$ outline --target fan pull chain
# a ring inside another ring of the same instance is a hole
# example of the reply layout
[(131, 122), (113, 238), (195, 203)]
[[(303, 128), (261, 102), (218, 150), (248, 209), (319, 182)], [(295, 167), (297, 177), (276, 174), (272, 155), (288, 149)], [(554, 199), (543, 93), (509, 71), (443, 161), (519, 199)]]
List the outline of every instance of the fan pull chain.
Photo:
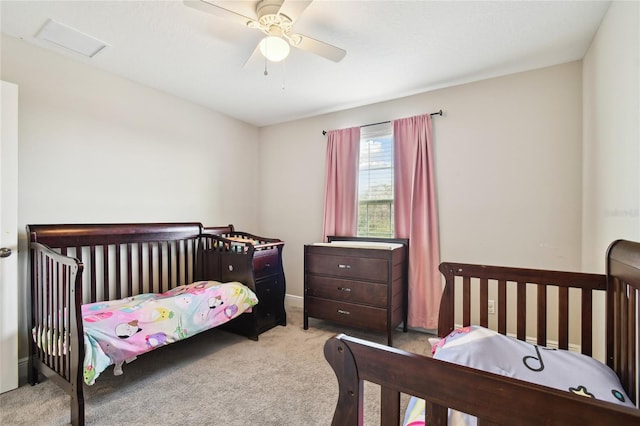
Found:
[(267, 65), (268, 61), (265, 55), (265, 63), (264, 72), (264, 76), (268, 76), (268, 72)]

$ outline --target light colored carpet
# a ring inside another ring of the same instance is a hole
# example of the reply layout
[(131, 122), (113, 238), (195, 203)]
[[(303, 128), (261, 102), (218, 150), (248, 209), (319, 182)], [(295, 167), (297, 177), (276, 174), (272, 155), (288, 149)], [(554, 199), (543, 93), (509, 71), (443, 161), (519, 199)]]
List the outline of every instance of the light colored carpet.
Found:
[[(212, 330), (144, 355), (124, 367), (124, 376), (113, 376), (111, 367), (101, 375), (93, 386), (85, 386), (86, 423), (90, 425), (177, 425), (196, 424), (236, 426), (249, 424), (272, 425), (330, 425), (338, 395), (337, 380), (323, 353), (323, 346), (328, 338), (340, 332), (381, 343), (386, 343), (386, 333), (370, 333), (312, 319), (309, 330), (302, 329), (302, 309), (289, 307), (288, 312), (288, 326), (279, 326), (262, 334), (257, 342), (220, 330)], [(27, 385), (0, 395), (0, 424), (5, 425), (61, 425), (69, 423), (69, 397), (51, 381), (44, 381), (34, 387)], [(429, 354), (428, 334), (412, 331), (405, 333), (398, 331), (394, 335), (394, 346), (413, 352)], [(367, 426), (378, 424), (377, 416), (379, 389), (376, 385), (365, 383), (365, 418)]]

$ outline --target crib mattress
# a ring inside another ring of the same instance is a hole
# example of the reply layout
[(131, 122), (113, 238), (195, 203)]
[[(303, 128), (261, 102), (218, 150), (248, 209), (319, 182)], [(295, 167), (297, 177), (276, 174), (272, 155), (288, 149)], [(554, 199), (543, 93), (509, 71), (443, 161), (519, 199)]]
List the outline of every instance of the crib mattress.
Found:
[[(83, 364), (84, 380), (86, 384), (92, 385), (100, 374), (110, 365), (115, 364), (119, 370), (123, 362), (133, 360), (139, 355), (154, 349), (189, 337), (227, 322), (253, 307), (258, 301), (257, 297), (249, 288), (238, 282), (221, 283), (214, 281), (203, 281), (177, 287), (164, 293), (147, 293), (112, 301), (106, 301), (83, 305), (81, 310), (84, 330), (85, 354)], [(34, 339), (39, 346), (52, 355), (66, 353), (67, 347), (66, 342), (59, 340), (57, 332), (47, 329), (33, 330)]]
[[(619, 404), (629, 407), (634, 407), (613, 370), (594, 358), (578, 353), (535, 345), (496, 332), (476, 325), (455, 330), (446, 337), (433, 345), (433, 357), (438, 359), (562, 390), (586, 397)], [(412, 396), (406, 409), (404, 426), (419, 426), (425, 424), (425, 401)], [(478, 424), (475, 417), (449, 409), (449, 425), (456, 425), (472, 426)]]

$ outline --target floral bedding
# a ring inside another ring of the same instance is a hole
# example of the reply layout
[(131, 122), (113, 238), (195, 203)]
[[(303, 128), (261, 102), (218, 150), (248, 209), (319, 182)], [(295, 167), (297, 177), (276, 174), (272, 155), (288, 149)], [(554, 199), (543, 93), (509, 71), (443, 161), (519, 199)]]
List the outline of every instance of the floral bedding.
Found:
[[(471, 326), (455, 330), (446, 337), (434, 344), (432, 350), (434, 358), (550, 387), (575, 393), (583, 396), (633, 407), (616, 375), (610, 368), (594, 358), (574, 352), (538, 346), (513, 338), (479, 326)], [(417, 426), (425, 424), (425, 401), (412, 396), (405, 414), (404, 426)], [(449, 425), (476, 425), (478, 421), (475, 417), (449, 409)]]
[[(147, 293), (119, 300), (93, 303), (82, 306), (85, 351), (84, 364), (84, 381), (89, 385), (93, 384), (98, 376), (110, 365), (115, 364), (114, 373), (121, 374), (122, 363), (132, 361), (136, 356), (154, 349), (186, 338), (224, 323), (251, 309), (258, 301), (256, 295), (247, 287), (238, 282), (222, 283), (211, 281), (202, 281), (178, 287), (164, 293)], [(48, 331), (40, 336), (33, 336), (41, 342), (48, 342), (50, 337)], [(66, 352), (66, 344), (57, 342), (65, 348), (58, 348), (56, 352)], [(49, 342), (48, 347), (56, 347)]]

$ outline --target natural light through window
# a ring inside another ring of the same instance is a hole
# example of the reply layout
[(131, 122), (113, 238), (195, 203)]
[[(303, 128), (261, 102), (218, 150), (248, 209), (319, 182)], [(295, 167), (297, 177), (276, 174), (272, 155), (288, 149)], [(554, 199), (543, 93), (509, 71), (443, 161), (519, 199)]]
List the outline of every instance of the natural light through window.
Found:
[(394, 237), (393, 203), (394, 196), (393, 191), (393, 141), (391, 123), (385, 123), (361, 128), (360, 153), (358, 184), (358, 236), (385, 237)]

